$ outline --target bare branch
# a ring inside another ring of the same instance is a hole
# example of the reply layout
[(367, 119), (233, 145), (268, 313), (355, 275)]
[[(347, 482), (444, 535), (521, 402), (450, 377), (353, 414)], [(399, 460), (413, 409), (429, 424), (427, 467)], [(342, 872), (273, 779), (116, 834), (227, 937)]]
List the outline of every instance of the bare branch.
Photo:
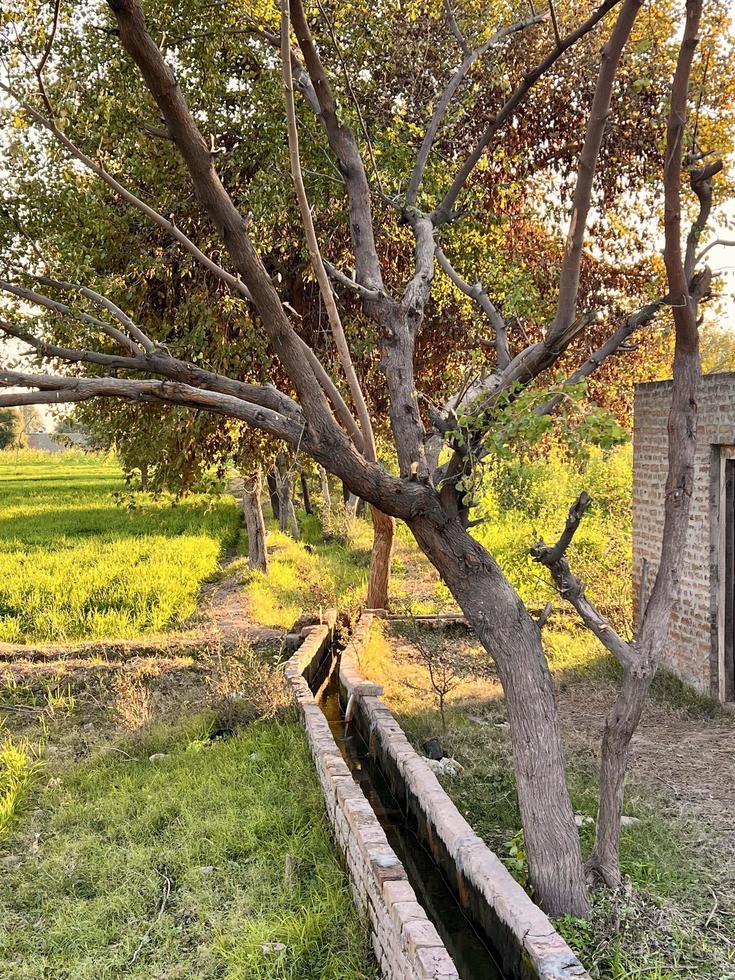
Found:
[(473, 286), (465, 281), (454, 268), (449, 261), (441, 248), (436, 246), (436, 255), (442, 269), (458, 289), (477, 303), (486, 315), (495, 336), (494, 344), (497, 354), (497, 367), (501, 370), (505, 369), (511, 361), (509, 352), (506, 323), (493, 303), (479, 280)]
[(0, 290), (47, 309), (58, 315), (76, 319), (101, 331), (112, 339), (123, 348), (134, 355), (140, 353), (140, 348), (126, 335), (108, 323), (84, 312), (75, 310), (65, 304), (60, 303), (32, 290), (27, 289), (5, 281), (0, 280)]
[(3, 82), (0, 82), (0, 89), (4, 90), (33, 120), (44, 128), (76, 159), (105, 183), (120, 197), (127, 203), (134, 207), (165, 231), (195, 257), (201, 265), (232, 288), (236, 292), (247, 299), (251, 299), (250, 292), (239, 278), (226, 271), (204, 253), (173, 223), (143, 201), (117, 181), (103, 166), (90, 158), (60, 130), (53, 119), (44, 116)]
[(377, 458), (372, 425), (365, 398), (356, 373), (331, 285), (322, 258), (301, 170), (298, 129), (293, 93), (289, 37), (290, 31), (289, 0), (281, 0), (281, 52), (290, 164), (292, 176), (311, 261), (319, 286), (342, 367), (360, 423), (362, 434), (362, 450), (367, 459), (375, 462)]
[(458, 43), (461, 49), (465, 55), (470, 55), (471, 51), (470, 47), (457, 21), (453, 7), (452, 0), (445, 0), (444, 5), (446, 17), (448, 23), (451, 31)]
[(691, 227), (687, 240), (684, 267), (684, 273), (688, 281), (692, 278), (697, 260), (696, 251), (703, 232), (711, 213), (713, 189), (711, 179), (723, 169), (722, 160), (717, 160), (710, 164), (701, 168), (690, 170), (690, 184), (699, 201), (699, 212)]
[(0, 395), (0, 407), (24, 404), (51, 404), (83, 401), (100, 397), (110, 397), (133, 401), (154, 401), (200, 409), (241, 419), (295, 446), (303, 435), (304, 425), (261, 406), (253, 405), (234, 397), (176, 382), (147, 380), (137, 381), (106, 377), (100, 378), (77, 378), (54, 375), (38, 375), (0, 369), (0, 387), (18, 387), (38, 390), (22, 394), (11, 392)]
[(79, 285), (44, 276), (32, 275), (32, 279), (40, 284), (65, 291), (78, 292), (83, 296), (102, 306), (110, 312), (125, 328), (132, 340), (136, 342), (145, 350), (150, 352), (156, 349), (156, 345), (132, 320), (123, 310), (108, 298), (87, 286)]
[(450, 24), (455, 35), (461, 38), (465, 57), (452, 76), (435, 108), (430, 122), (421, 144), (410, 179), (406, 195), (406, 202), (409, 207), (415, 205), (418, 193), (431, 150), (443, 120), (454, 96), (475, 63), (489, 51), (514, 34), (546, 20), (546, 15), (536, 15), (527, 17), (499, 30), (474, 51), (470, 51), (457, 25), (449, 0), (445, 0), (445, 7)]
[(727, 239), (717, 238), (710, 243), (697, 254), (695, 262), (695, 266), (713, 249), (720, 246), (725, 247), (735, 247), (735, 239)]
[(633, 658), (633, 651), (630, 645), (610, 626), (591, 601), (587, 598), (582, 581), (571, 572), (566, 555), (567, 550), (591, 501), (586, 493), (582, 492), (570, 509), (564, 530), (556, 544), (550, 548), (542, 540), (530, 551), (533, 559), (548, 568), (561, 595), (571, 603), (584, 623), (623, 666), (629, 665)]
[(65, 348), (45, 341), (15, 325), (0, 319), (0, 332), (13, 337), (35, 350), (43, 358), (61, 360), (70, 363), (91, 363), (108, 368), (154, 374), (196, 387), (214, 391), (265, 407), (286, 417), (302, 422), (303, 416), (297, 403), (274, 386), (252, 384), (235, 380), (174, 357), (156, 345), (154, 352), (127, 357), (77, 348)]
[(330, 276), (337, 282), (347, 288), (357, 293), (364, 300), (376, 300), (380, 298), (381, 293), (376, 290), (367, 289), (358, 282), (343, 273), (327, 260), (323, 260), (325, 268)]
[(600, 67), (587, 125), (584, 143), (580, 157), (572, 204), (572, 212), (559, 281), (559, 293), (556, 314), (548, 332), (551, 337), (564, 330), (575, 317), (582, 254), (595, 174), (611, 104), (612, 92), (622, 53), (642, 4), (642, 0), (625, 0), (609, 38), (602, 50)]
[(291, 0), (291, 13), (297, 38), (308, 72), (317, 95), (320, 107), (319, 117), (323, 124), (332, 150), (336, 156), (345, 179), (349, 201), (349, 217), (353, 252), (356, 260), (357, 280), (369, 289), (383, 291), (383, 281), (375, 242), (369, 186), (361, 157), (352, 131), (339, 120), (333, 91), (320, 59), (310, 31), (301, 0)]
[(606, 14), (622, 0), (605, 0), (602, 4), (583, 22), (573, 31), (566, 35), (548, 56), (532, 70), (527, 73), (486, 129), (457, 173), (450, 187), (439, 205), (432, 214), (432, 220), (436, 226), (450, 221), (454, 205), (467, 180), (485, 151), (503, 126), (513, 115), (537, 81), (550, 70), (562, 54), (593, 29)]

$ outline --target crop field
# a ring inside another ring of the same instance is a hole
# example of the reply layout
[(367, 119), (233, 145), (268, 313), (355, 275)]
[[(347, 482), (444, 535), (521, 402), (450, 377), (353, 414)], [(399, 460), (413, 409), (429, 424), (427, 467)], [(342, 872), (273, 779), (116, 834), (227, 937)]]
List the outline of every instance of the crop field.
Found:
[(17, 642), (67, 641), (106, 638), (130, 638), (178, 627), (194, 613), (200, 585), (214, 572), (225, 549), (237, 539), (239, 518), (233, 498), (190, 497), (183, 502), (137, 494), (134, 507), (128, 504), (120, 471), (114, 462), (79, 453), (65, 453), (61, 458), (25, 451), (0, 453), (0, 641)]

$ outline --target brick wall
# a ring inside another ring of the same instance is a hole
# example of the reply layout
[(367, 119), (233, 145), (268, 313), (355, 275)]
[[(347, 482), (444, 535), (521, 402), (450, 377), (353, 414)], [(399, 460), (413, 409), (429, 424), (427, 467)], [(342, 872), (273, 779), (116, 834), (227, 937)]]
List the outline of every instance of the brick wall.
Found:
[[(735, 373), (704, 376), (699, 393), (698, 442), (695, 463), (694, 486), (686, 549), (682, 557), (680, 602), (673, 618), (671, 632), (664, 659), (666, 666), (699, 691), (719, 698), (717, 639), (718, 548), (716, 518), (719, 503), (718, 484), (720, 446), (735, 446)], [(634, 600), (637, 608), (644, 558), (649, 564), (645, 602), (650, 594), (660, 554), (663, 525), (664, 490), (667, 473), (667, 421), (671, 397), (671, 381), (636, 385), (634, 409), (633, 555)], [(639, 611), (636, 607), (635, 614), (638, 623)]]
[[(331, 627), (310, 627), (302, 644), (285, 666), (285, 679), (292, 689), (305, 730), (325, 800), (327, 816), (336, 842), (348, 872), (355, 904), (369, 924), (372, 944), (384, 980), (459, 980), (456, 969), (434, 926), (417, 900), (404, 868), (390, 845), (375, 814), (341, 755), (325, 717), (313, 696), (306, 678), (314, 676), (316, 666), (322, 661), (331, 641)], [(365, 690), (379, 690), (374, 684), (365, 684)]]
[(341, 657), (339, 679), (345, 698), (352, 697), (355, 708), (354, 719), (390, 784), (395, 797), (413, 818), (418, 836), (433, 856), (457, 895), (461, 896), (465, 912), (478, 930), (491, 938), (506, 976), (523, 980), (589, 980), (589, 974), (547, 917), (513, 878), (500, 860), (473, 830), (452, 801), (422, 757), (415, 751), (390, 710), (381, 699), (382, 688), (363, 680), (359, 668), (360, 655), (368, 641), (372, 629), (380, 628), (370, 613), (363, 613)]

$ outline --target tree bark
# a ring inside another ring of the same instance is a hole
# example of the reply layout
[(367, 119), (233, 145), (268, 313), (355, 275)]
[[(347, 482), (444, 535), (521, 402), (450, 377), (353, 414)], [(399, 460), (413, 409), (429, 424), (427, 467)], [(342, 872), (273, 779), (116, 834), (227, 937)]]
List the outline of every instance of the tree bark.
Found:
[(622, 686), (607, 717), (602, 743), (600, 774), (600, 789), (597, 824), (594, 848), (586, 864), (587, 874), (594, 880), (598, 880), (611, 888), (620, 887), (619, 846), (621, 822), (623, 810), (625, 776), (628, 764), (630, 744), (639, 722), (655, 672), (655, 664), (643, 669), (634, 667), (625, 670)]
[(327, 473), (324, 467), (320, 465), (318, 468), (322, 500), (321, 517), (322, 527), (324, 532), (329, 532), (331, 528), (331, 496), (328, 477)]
[(278, 452), (275, 465), (278, 493), (279, 515), (279, 529), (285, 533), (289, 533), (296, 540), (301, 539), (293, 501), (293, 486), (291, 473), (286, 456), (283, 452)]
[(278, 483), (277, 478), (272, 469), (267, 471), (267, 483), (272, 512), (275, 519), (280, 521), (280, 510), (278, 490)]
[[(666, 481), (661, 554), (657, 574), (634, 648), (636, 657), (625, 671), (623, 684), (606, 722), (602, 748), (597, 836), (587, 869), (613, 887), (620, 883), (619, 844), (625, 777), (631, 739), (638, 724), (648, 691), (668, 640), (672, 612), (679, 597), (681, 564), (687, 541), (697, 439), (698, 389), (701, 374), (696, 291), (692, 292), (682, 254), (681, 225), (681, 171), (690, 73), (698, 36), (703, 0), (687, 0), (685, 25), (672, 84), (664, 170), (665, 209), (664, 214), (665, 245), (664, 258), (671, 295), (675, 332), (672, 397), (668, 421), (668, 472)], [(706, 202), (693, 184), (704, 207)]]
[(243, 507), (248, 537), (248, 561), (251, 569), (267, 573), (268, 569), (268, 562), (266, 538), (266, 530), (262, 508), (262, 475), (259, 467), (251, 474), (244, 477)]
[(518, 799), (535, 899), (549, 915), (568, 913), (583, 916), (590, 911), (577, 829), (566, 783), (564, 753), (552, 679), (542, 648), (540, 630), (490, 554), (464, 530), (459, 518), (448, 519), (442, 526), (422, 516), (408, 522), (417, 541), (450, 589), (489, 655), (494, 659), (505, 694), (516, 773)]
[(371, 510), (374, 532), (367, 597), (367, 608), (382, 609), (388, 608), (390, 571), (395, 529), (395, 521), (372, 505)]
[(313, 512), (311, 501), (310, 492), (307, 477), (303, 469), (300, 474), (300, 480), (304, 504), (304, 509), (307, 515), (311, 515)]

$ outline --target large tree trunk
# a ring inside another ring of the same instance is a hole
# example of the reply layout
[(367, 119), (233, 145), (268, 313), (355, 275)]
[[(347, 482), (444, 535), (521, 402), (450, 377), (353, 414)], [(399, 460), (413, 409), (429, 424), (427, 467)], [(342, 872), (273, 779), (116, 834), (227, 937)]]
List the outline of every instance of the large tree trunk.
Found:
[(244, 477), (243, 507), (248, 537), (248, 559), (250, 568), (267, 573), (268, 569), (268, 561), (266, 539), (266, 529), (262, 509), (262, 475), (259, 467), (250, 475)]
[(395, 529), (395, 521), (372, 505), (371, 510), (374, 532), (367, 597), (367, 607), (377, 609), (386, 609), (388, 605), (390, 571)]
[(425, 517), (408, 522), (420, 546), (445, 581), (490, 656), (494, 659), (505, 694), (516, 771), (518, 803), (523, 824), (530, 876), (536, 901), (551, 915), (569, 913), (584, 916), (590, 911), (577, 829), (566, 783), (564, 753), (552, 680), (542, 648), (540, 630), (490, 554), (468, 534), (457, 517), (440, 526)]

